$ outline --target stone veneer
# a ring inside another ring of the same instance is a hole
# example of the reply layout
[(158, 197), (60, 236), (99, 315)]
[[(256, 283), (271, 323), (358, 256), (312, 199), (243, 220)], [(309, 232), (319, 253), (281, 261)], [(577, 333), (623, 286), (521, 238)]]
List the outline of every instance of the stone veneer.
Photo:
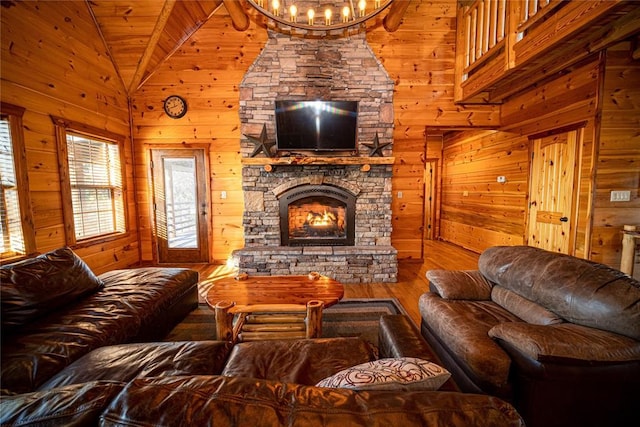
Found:
[[(270, 172), (263, 165), (243, 164), (242, 176), (245, 205), (244, 220), (245, 248), (233, 252), (242, 273), (273, 275), (306, 274), (313, 270), (346, 283), (397, 282), (397, 252), (391, 245), (391, 186), (392, 166), (372, 164), (367, 168), (357, 165), (332, 164), (331, 158), (323, 158), (323, 164), (289, 165), (275, 165)], [(364, 34), (352, 34), (348, 37), (331, 39), (298, 37), (269, 31), (269, 39), (262, 52), (247, 72), (240, 86), (241, 151), (243, 158), (249, 158), (255, 147), (245, 135), (258, 136), (265, 124), (269, 141), (275, 141), (274, 100), (355, 100), (359, 102), (358, 127), (359, 156), (368, 157), (370, 148), (363, 144), (372, 144), (377, 133), (380, 144), (393, 142), (393, 83), (366, 42)], [(290, 188), (306, 184), (335, 186), (347, 190), (356, 196), (355, 246), (309, 246), (281, 247), (278, 196)], [(382, 153), (391, 155), (389, 145)]]

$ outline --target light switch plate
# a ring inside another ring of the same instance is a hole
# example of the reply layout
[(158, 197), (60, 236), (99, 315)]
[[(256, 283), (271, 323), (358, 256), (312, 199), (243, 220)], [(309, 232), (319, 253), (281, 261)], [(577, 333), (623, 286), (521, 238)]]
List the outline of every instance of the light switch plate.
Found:
[(611, 191), (610, 196), (610, 201), (615, 202), (630, 201), (631, 196), (631, 192), (629, 190), (625, 190), (623, 191)]

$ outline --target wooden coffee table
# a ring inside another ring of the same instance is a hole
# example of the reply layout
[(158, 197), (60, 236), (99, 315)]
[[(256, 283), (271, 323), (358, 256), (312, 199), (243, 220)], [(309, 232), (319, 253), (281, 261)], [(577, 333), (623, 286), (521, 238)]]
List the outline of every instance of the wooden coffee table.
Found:
[(313, 338), (321, 336), (322, 322), (322, 309), (338, 302), (344, 296), (344, 287), (339, 281), (311, 272), (309, 275), (272, 276), (254, 276), (240, 275), (235, 278), (226, 278), (216, 281), (207, 293), (206, 300), (209, 307), (215, 311), (217, 339), (234, 341), (238, 340), (300, 338)]

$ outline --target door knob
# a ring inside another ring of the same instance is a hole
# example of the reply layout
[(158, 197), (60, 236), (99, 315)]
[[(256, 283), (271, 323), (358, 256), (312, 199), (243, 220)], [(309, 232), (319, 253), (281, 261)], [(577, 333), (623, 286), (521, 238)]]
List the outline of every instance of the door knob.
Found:
[(568, 217), (561, 217), (559, 220), (562, 222), (568, 222)]

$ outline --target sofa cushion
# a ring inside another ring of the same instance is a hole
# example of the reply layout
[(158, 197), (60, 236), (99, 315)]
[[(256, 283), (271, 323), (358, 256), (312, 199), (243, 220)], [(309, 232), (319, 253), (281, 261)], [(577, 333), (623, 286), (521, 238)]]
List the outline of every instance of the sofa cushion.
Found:
[(640, 282), (619, 271), (604, 265), (574, 257), (527, 246), (496, 246), (486, 250), (479, 256), (479, 269), (489, 280), (513, 291), (553, 312), (568, 322), (610, 331), (640, 340)]
[(36, 257), (0, 267), (0, 294), (2, 327), (3, 333), (28, 323), (75, 301), (85, 295), (95, 292), (103, 286), (102, 282), (98, 279), (87, 265), (70, 248), (61, 248)]
[(239, 343), (234, 346), (222, 374), (226, 376), (236, 376), (249, 377), (309, 385), (313, 385), (322, 379), (339, 371), (357, 364), (371, 361), (376, 359), (373, 348), (364, 340), (354, 337), (345, 338), (325, 338), (315, 339), (258, 341)]
[(492, 289), (491, 296), (492, 301), (514, 314), (526, 322), (534, 324), (545, 325), (562, 323), (563, 319), (559, 317), (552, 312), (541, 306), (523, 297), (516, 293), (496, 284)]
[(615, 362), (640, 361), (640, 342), (634, 340), (624, 336), (593, 328), (567, 323), (546, 326), (523, 323), (505, 323), (494, 326), (488, 333), (491, 337), (508, 343), (533, 359), (542, 362), (546, 361), (561, 362), (573, 361), (580, 364), (596, 362)]
[(318, 382), (316, 386), (320, 387), (341, 388), (349, 388), (357, 390), (437, 390), (450, 378), (450, 373), (445, 369), (434, 363), (420, 359), (408, 357), (402, 358), (386, 358), (360, 364), (341, 371)]
[(477, 270), (462, 271), (452, 270), (430, 270), (425, 274), (430, 283), (430, 287), (431, 291), (436, 293), (443, 298), (448, 299), (483, 300), (489, 300), (491, 292), (492, 284)]
[(105, 380), (128, 382), (136, 378), (162, 376), (189, 375), (212, 375), (221, 373), (232, 346), (231, 342), (219, 341), (187, 341), (185, 342), (164, 342), (127, 344), (102, 347), (92, 351), (65, 368), (45, 383), (38, 389), (43, 390), (74, 384), (92, 381)]
[(248, 378), (209, 377), (194, 376), (182, 377), (145, 378), (132, 381), (112, 403), (102, 416), (100, 425), (104, 427), (127, 426), (173, 426), (182, 425), (201, 426), (209, 425), (266, 427), (279, 426), (411, 426), (484, 427), (524, 427), (523, 421), (511, 405), (495, 397), (462, 393), (413, 391), (399, 393), (392, 391), (360, 391), (314, 387)]
[(46, 391), (28, 393), (11, 396), (2, 396), (0, 403), (0, 425), (5, 426), (97, 426), (102, 412), (124, 387), (124, 383), (109, 381), (101, 381), (73, 385)]
[(493, 340), (489, 337), (488, 332), (495, 325), (506, 322), (520, 322), (519, 318), (491, 301), (445, 300), (432, 293), (424, 293), (419, 300), (419, 308), (423, 322), (443, 343), (458, 360), (460, 365), (464, 367), (470, 377), (485, 389), (489, 390), (502, 389), (507, 384), (511, 360), (505, 351)]
[(54, 312), (23, 327), (19, 333), (3, 341), (1, 349), (1, 379), (3, 387), (17, 393), (34, 391), (46, 381), (65, 367), (82, 356), (99, 347), (137, 341), (148, 336), (150, 330), (156, 333), (163, 333), (166, 320), (173, 305), (186, 292), (195, 288), (198, 278), (197, 271), (180, 268), (140, 268), (127, 270), (119, 270), (99, 275), (104, 283), (104, 287), (62, 310)]

